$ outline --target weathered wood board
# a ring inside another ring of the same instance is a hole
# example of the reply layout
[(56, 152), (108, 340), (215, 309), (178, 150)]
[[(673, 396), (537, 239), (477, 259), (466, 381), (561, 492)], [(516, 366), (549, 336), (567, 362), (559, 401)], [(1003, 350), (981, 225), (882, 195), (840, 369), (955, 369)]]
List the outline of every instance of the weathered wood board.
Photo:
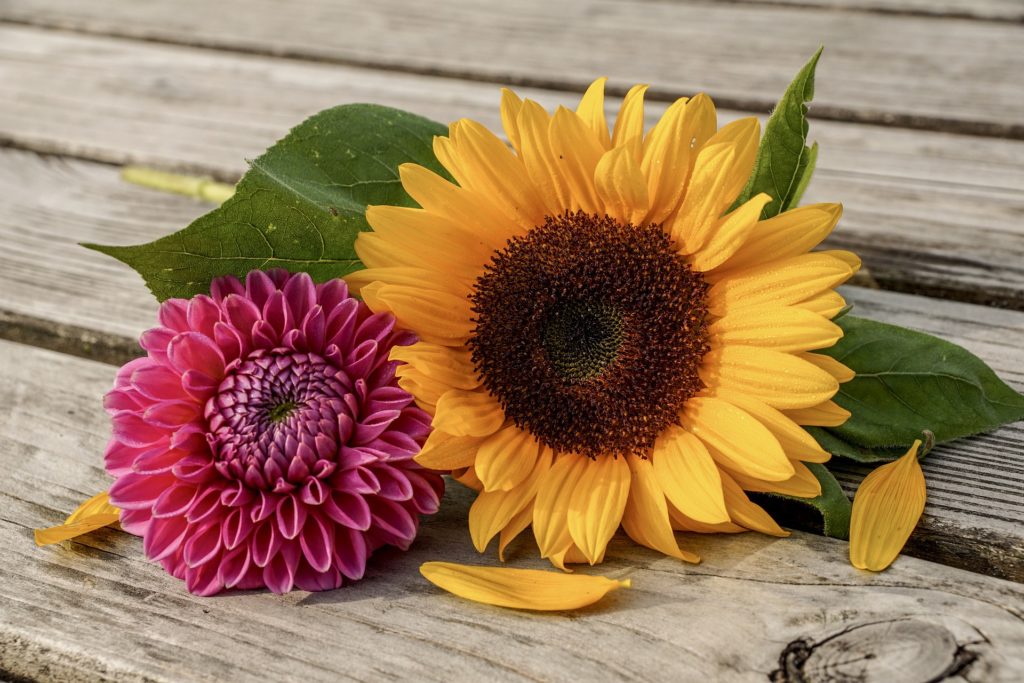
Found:
[[(1020, 89), (1024, 52), (1016, 48), (1024, 38), (1024, 25), (867, 12), (838, 12), (804, 7), (704, 2), (622, 2), (614, 0), (578, 0), (556, 3), (540, 0), (500, 3), (446, 0), (415, 7), (402, 0), (304, 2), (300, 12), (287, 3), (190, 0), (161, 4), (103, 0), (74, 4), (58, 0), (7, 0), (0, 18), (79, 31), (282, 56), (293, 56), (426, 74), (573, 89), (581, 87), (597, 74), (608, 75), (620, 90), (638, 80), (657, 84), (656, 96), (671, 97), (703, 90), (736, 107), (767, 111), (790, 78), (820, 43), (828, 46), (829, 58), (821, 67), (816, 116), (1024, 137), (1024, 100)], [(956, 106), (950, 106), (950, 85), (956, 83)]]
[[(140, 163), (236, 178), (244, 168), (243, 159), (254, 157), (303, 118), (323, 108), (343, 102), (372, 101), (408, 109), (441, 121), (469, 115), (498, 130), (497, 90), (493, 85), (261, 57), (236, 55), (104, 38), (70, 35), (30, 28), (0, 26), (0, 92), (6, 100), (0, 111), (0, 139), (22, 148), (119, 164)], [(831, 244), (858, 250), (882, 287), (1024, 309), (1024, 142), (816, 121), (811, 132), (821, 145), (819, 169), (805, 201), (843, 201), (847, 213)], [(32, 216), (31, 197), (14, 189), (25, 181), (43, 190), (52, 179), (30, 159), (0, 150), (1, 202), (20, 205), (17, 214)], [(577, 93), (524, 90), (550, 107), (575, 102)], [(105, 211), (103, 196), (88, 190), (90, 214)], [(141, 234), (158, 235), (185, 224), (160, 221), (161, 229)], [(51, 193), (82, 194), (77, 188), (52, 187)], [(656, 102), (648, 108), (652, 119), (665, 108)], [(92, 169), (76, 166), (85, 185)], [(151, 212), (144, 212), (139, 223), (152, 225)], [(736, 118), (741, 112), (722, 111), (722, 119)], [(141, 241), (130, 232), (120, 242)]]
[[(410, 553), (381, 552), (362, 583), (324, 594), (293, 593), (281, 598), (257, 591), (205, 599), (189, 596), (181, 583), (143, 559), (139, 539), (108, 529), (73, 543), (39, 549), (31, 541), (31, 528), (58, 522), (78, 501), (109, 484), (99, 462), (109, 426), (97, 399), (113, 379), (112, 366), (0, 341), (0, 465), (5, 473), (0, 487), (0, 677), (48, 681), (126, 680), (185, 681), (260, 680), (400, 680), (697, 681), (831, 680), (826, 676), (891, 680), (1016, 681), (1024, 674), (1024, 588), (1012, 583), (904, 556), (883, 574), (862, 573), (848, 565), (844, 543), (800, 533), (782, 541), (753, 535), (682, 538), (705, 561), (694, 567), (615, 539), (606, 564), (589, 572), (633, 579), (633, 589), (616, 593), (597, 606), (574, 613), (539, 615), (467, 603), (434, 588), (418, 575), (418, 564), (432, 559), (493, 564), (473, 551), (465, 526), (469, 492), (452, 483), (442, 512), (428, 521)], [(526, 538), (512, 548), (514, 566), (543, 567)]]

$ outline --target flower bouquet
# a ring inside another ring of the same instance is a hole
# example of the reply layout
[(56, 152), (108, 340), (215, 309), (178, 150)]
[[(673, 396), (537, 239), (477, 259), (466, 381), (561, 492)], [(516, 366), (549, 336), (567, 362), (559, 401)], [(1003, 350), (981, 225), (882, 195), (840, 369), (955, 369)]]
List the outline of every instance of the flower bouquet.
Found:
[[(425, 578), (462, 597), (510, 607), (549, 610), (584, 606), (628, 582), (569, 572), (573, 565), (602, 563), (609, 541), (620, 529), (635, 542), (685, 562), (699, 563), (684, 534), (756, 532), (786, 536), (770, 512), (778, 501), (806, 503), (826, 535), (848, 540), (855, 567), (880, 572), (896, 558), (924, 510), (926, 484), (918, 461), (933, 446), (1024, 418), (1024, 399), (965, 349), (924, 334), (854, 316), (837, 289), (862, 267), (853, 252), (817, 248), (841, 221), (841, 204), (799, 205), (816, 165), (817, 145), (808, 145), (807, 113), (819, 51), (795, 78), (764, 127), (753, 117), (721, 125), (707, 95), (676, 100), (649, 130), (644, 123), (644, 85), (629, 89), (613, 122), (608, 120), (602, 78), (587, 88), (576, 109), (547, 110), (505, 89), (500, 100), (503, 137), (465, 118), (446, 127), (412, 114), (370, 104), (339, 106), (314, 115), (261, 155), (220, 206), (175, 234), (135, 247), (88, 245), (135, 268), (161, 303), (158, 324), (139, 338), (146, 355), (123, 366), (104, 404), (113, 425), (104, 461), (114, 483), (59, 526), (36, 533), (39, 544), (60, 541), (115, 522), (143, 539), (143, 552), (201, 596), (232, 589), (327, 590), (361, 578), (369, 555), (382, 546), (410, 547), (421, 519), (441, 505), (445, 476), (478, 492), (466, 522), (479, 552), (495, 544), (499, 556), (527, 530), (554, 571), (455, 565), (440, 558), (422, 565)], [(834, 458), (879, 464), (861, 484), (852, 504), (829, 469)]]

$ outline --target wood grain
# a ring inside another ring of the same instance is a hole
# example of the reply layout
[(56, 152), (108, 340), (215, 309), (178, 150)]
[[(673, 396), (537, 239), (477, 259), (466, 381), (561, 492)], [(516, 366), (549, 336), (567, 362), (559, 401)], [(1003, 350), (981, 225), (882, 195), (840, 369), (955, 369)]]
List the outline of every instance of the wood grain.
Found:
[[(1020, 87), (1024, 53), (1016, 48), (1024, 39), (1024, 27), (1017, 24), (817, 10), (812, 8), (691, 1), (646, 3), (641, 7), (615, 0), (578, 0), (555, 3), (544, 0), (524, 0), (514, 3), (481, 3), (470, 0), (445, 0), (414, 6), (403, 0), (358, 1), (308, 0), (299, 12), (281, 2), (179, 0), (173, 3), (139, 3), (111, 0), (71, 3), (60, 0), (7, 0), (0, 18), (79, 31), (282, 56), (291, 56), (424, 74), (440, 74), (467, 79), (578, 90), (598, 74), (608, 75), (619, 92), (638, 81), (655, 84), (651, 97), (670, 98), (703, 90), (737, 108), (768, 111), (791, 77), (821, 43), (828, 46), (828, 58), (821, 64), (815, 116), (1024, 138), (1024, 92)], [(956, 83), (955, 105), (951, 107), (950, 88)]]
[[(621, 538), (613, 540), (607, 563), (589, 572), (632, 578), (634, 587), (580, 612), (537, 615), (463, 602), (432, 587), (418, 576), (418, 564), (431, 559), (491, 564), (473, 550), (465, 528), (469, 492), (452, 483), (442, 512), (427, 522), (410, 553), (382, 552), (361, 583), (329, 593), (274, 596), (257, 591), (205, 599), (188, 596), (182, 584), (143, 560), (139, 539), (109, 529), (74, 543), (40, 549), (31, 544), (31, 527), (55, 523), (83, 497), (109, 484), (99, 464), (109, 425), (96, 397), (111, 383), (114, 367), (0, 341), (0, 376), (6, 389), (0, 397), (0, 531), (0, 675), (38, 680), (348, 680), (703, 681), (826, 680), (837, 671), (880, 682), (898, 664), (902, 681), (938, 680), (935, 672), (949, 671), (966, 681), (1014, 681), (1024, 674), (1024, 592), (1020, 585), (904, 556), (885, 574), (867, 574), (848, 566), (843, 543), (800, 533), (782, 541), (754, 535), (682, 539), (705, 559), (693, 567), (639, 548)], [(526, 539), (512, 548), (515, 566), (542, 567)]]
[[(740, 4), (757, 4), (762, 5), (827, 9), (839, 12), (860, 12), (929, 17), (975, 19), (993, 21), (1021, 23), (1024, 19), (1024, 6), (1015, 0), (723, 0)], [(648, 2), (661, 2), (665, 0), (633, 0), (640, 6)]]
[[(339, 102), (372, 101), (408, 109), (441, 121), (469, 115), (498, 130), (496, 89), (489, 85), (259, 57), (220, 54), (206, 51), (0, 26), (0, 94), (6, 101), (0, 112), (0, 139), (22, 148), (119, 164), (137, 163), (209, 173), (222, 178), (237, 178), (244, 164), (308, 115)], [(858, 250), (882, 287), (1024, 309), (1024, 142), (816, 121), (811, 133), (822, 145), (819, 168), (805, 201), (844, 201), (847, 213), (832, 244)], [(1, 202), (18, 205), (19, 216), (32, 215), (31, 198), (18, 189), (25, 183), (53, 193), (46, 203), (82, 190), (65, 187), (36, 161), (4, 152), (0, 160)], [(170, 222), (137, 203), (139, 229), (96, 239), (132, 244), (184, 225), (188, 219)], [(576, 94), (528, 89), (522, 92), (550, 106), (575, 102)], [(89, 206), (63, 198), (89, 215), (112, 210), (121, 212), (117, 224), (128, 218), (121, 209), (105, 209), (98, 195)], [(69, 164), (63, 175), (92, 175), (88, 167)], [(648, 108), (651, 121), (664, 109), (657, 103)], [(741, 113), (724, 110), (723, 121)]]

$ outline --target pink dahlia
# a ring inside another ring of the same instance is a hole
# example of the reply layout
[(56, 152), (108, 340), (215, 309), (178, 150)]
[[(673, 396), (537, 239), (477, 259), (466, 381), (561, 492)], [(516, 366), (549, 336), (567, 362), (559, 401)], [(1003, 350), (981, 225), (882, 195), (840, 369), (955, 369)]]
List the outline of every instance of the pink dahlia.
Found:
[(143, 537), (145, 553), (197, 594), (210, 595), (227, 588), (267, 588), (279, 594), (294, 588), (323, 591), (362, 577), (369, 554), (386, 543), (406, 550), (417, 533), (418, 515), (437, 511), (443, 480), (413, 461), (429, 431), (431, 419), (397, 384), (390, 349), (416, 341), (412, 334), (395, 330), (392, 316), (372, 313), (350, 295), (340, 279), (316, 286), (308, 275), (276, 271), (250, 273), (244, 284), (230, 276), (212, 283), (212, 295), (166, 301), (159, 310), (160, 326), (144, 332), (139, 342), (149, 355), (122, 366), (104, 403), (113, 421), (113, 435), (105, 453), (106, 468), (117, 479), (110, 490), (111, 503), (122, 509), (122, 528)]

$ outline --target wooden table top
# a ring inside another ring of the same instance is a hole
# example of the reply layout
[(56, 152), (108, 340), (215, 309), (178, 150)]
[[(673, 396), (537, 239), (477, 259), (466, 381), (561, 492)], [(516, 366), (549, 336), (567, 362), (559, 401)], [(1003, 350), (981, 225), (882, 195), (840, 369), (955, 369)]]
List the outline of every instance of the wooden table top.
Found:
[[(924, 463), (930, 499), (905, 555), (883, 574), (867, 574), (848, 565), (845, 543), (802, 532), (781, 540), (750, 534), (692, 540), (705, 562), (689, 566), (616, 538), (599, 572), (634, 583), (596, 606), (573, 613), (531, 614), (464, 602), (422, 581), (417, 566), (429, 560), (494, 563), (473, 550), (465, 524), (470, 492), (452, 483), (441, 513), (428, 521), (409, 553), (383, 553), (357, 585), (322, 594), (251, 592), (199, 599), (143, 557), (140, 539), (110, 528), (64, 545), (35, 548), (31, 529), (57, 523), (84, 498), (110, 486), (101, 461), (110, 426), (100, 402), (119, 363), (137, 354), (136, 336), (154, 322), (156, 304), (134, 271), (77, 243), (137, 244), (178, 229), (211, 208), (198, 202), (125, 184), (118, 173), (126, 163), (237, 180), (250, 159), (308, 115), (334, 104), (365, 101), (401, 107), (444, 122), (467, 115), (497, 129), (499, 83), (550, 106), (574, 102), (592, 77), (608, 75), (610, 92), (620, 96), (635, 82), (651, 83), (647, 116), (653, 120), (675, 97), (708, 91), (725, 119), (765, 113), (818, 43), (826, 44), (811, 112), (811, 137), (821, 145), (817, 174), (804, 201), (842, 201), (846, 214), (828, 245), (858, 251), (873, 277), (843, 291), (862, 315), (938, 334), (975, 352), (1018, 390), (1024, 387), (1024, 5), (1016, 0), (527, 0), (511, 3), (464, 0), (346, 0), (256, 1), (0, 0), (0, 410), (0, 680), (232, 681), (236, 680), (823, 681), (1020, 681), (1024, 672), (1024, 423), (940, 447)], [(510, 555), (516, 567), (544, 567), (523, 541)], [(838, 476), (851, 491), (867, 468), (848, 466)]]

